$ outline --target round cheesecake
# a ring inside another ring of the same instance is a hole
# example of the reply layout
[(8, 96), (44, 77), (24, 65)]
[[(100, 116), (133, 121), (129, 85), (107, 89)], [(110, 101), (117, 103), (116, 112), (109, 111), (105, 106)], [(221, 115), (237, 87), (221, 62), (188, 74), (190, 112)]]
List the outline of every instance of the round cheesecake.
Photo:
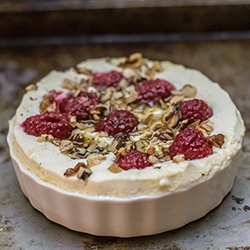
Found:
[[(29, 87), (11, 122), (12, 128), (10, 138), (14, 153), (22, 165), (44, 182), (49, 183), (67, 191), (97, 197), (109, 197), (128, 198), (139, 197), (147, 195), (152, 196), (186, 190), (213, 176), (229, 166), (232, 160), (240, 150), (244, 134), (244, 125), (240, 114), (227, 93), (201, 73), (167, 61), (157, 62), (144, 58), (139, 54), (134, 54), (127, 58), (111, 58), (89, 59), (64, 72), (52, 71), (35, 85)], [(196, 130), (203, 136), (210, 154), (188, 158), (185, 153), (177, 152), (171, 153), (171, 146), (182, 132)], [(59, 135), (46, 132), (34, 133), (37, 119), (42, 119), (50, 114), (65, 118), (67, 122), (67, 134), (62, 134), (59, 127)], [(195, 99), (204, 102), (211, 112), (208, 117), (201, 118), (203, 113), (197, 118), (193, 117), (185, 118), (183, 104)], [(153, 88), (159, 91), (158, 85), (163, 86), (165, 82), (169, 83), (165, 90), (170, 92), (166, 97), (164, 92), (154, 96)], [(124, 121), (123, 125), (113, 122), (118, 119)], [(84, 109), (80, 108), (76, 110), (79, 104), (83, 105)], [(33, 120), (27, 126), (30, 116)], [(131, 157), (125, 155), (132, 152)], [(153, 92), (153, 97), (148, 94)], [(123, 118), (119, 118), (122, 113)]]

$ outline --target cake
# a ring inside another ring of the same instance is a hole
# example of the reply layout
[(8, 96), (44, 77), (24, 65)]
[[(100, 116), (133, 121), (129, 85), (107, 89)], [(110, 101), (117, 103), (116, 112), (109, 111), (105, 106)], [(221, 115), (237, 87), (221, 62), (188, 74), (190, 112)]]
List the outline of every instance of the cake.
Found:
[[(93, 196), (128, 197), (160, 194), (185, 189), (227, 167), (240, 149), (244, 132), (244, 126), (240, 114), (226, 92), (199, 72), (168, 62), (161, 62), (153, 61), (143, 58), (141, 54), (134, 54), (127, 58), (104, 58), (87, 60), (64, 72), (53, 71), (35, 85), (29, 87), (12, 121), (14, 128), (12, 137), (15, 153), (26, 168), (43, 180), (65, 190)], [(45, 122), (48, 129), (48, 123), (62, 124), (61, 128), (55, 128), (59, 133), (48, 131), (41, 126), (37, 128), (32, 127), (36, 123), (41, 124), (43, 118)], [(186, 137), (198, 144), (187, 150), (180, 144), (187, 144)], [(176, 141), (179, 137), (180, 148)]]
[(71, 229), (96, 235), (109, 236), (130, 237), (155, 234), (180, 227), (203, 216), (217, 206), (232, 188), (236, 174), (245, 128), (240, 114), (227, 93), (218, 85), (199, 72), (167, 61), (160, 62), (147, 59), (137, 52), (128, 57), (91, 59), (84, 61), (64, 72), (52, 71), (35, 85), (28, 86), (22, 101), (10, 123), (8, 142), (14, 167), (22, 190), (33, 206), (51, 220)]

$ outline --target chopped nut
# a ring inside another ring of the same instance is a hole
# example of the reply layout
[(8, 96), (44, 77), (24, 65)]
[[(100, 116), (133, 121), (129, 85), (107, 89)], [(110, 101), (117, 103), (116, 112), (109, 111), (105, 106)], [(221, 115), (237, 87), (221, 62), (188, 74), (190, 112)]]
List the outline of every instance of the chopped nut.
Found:
[(118, 142), (115, 138), (109, 146), (108, 146), (107, 150), (110, 152), (115, 152), (117, 148), (118, 144)]
[(143, 124), (139, 124), (137, 127), (139, 131), (143, 131), (147, 129), (147, 125)]
[(65, 171), (64, 176), (66, 176), (67, 177), (75, 175), (76, 173), (73, 168), (69, 168)]
[(105, 102), (111, 99), (112, 95), (114, 91), (114, 88), (112, 87), (108, 87), (110, 88), (107, 88), (104, 95), (102, 96), (101, 97), (101, 101), (104, 102)]
[(92, 116), (94, 121), (99, 121), (101, 117), (95, 114)]
[(174, 97), (170, 100), (170, 104), (176, 104), (182, 102), (184, 100), (184, 96), (180, 95), (181, 96), (172, 96)]
[(106, 105), (100, 104), (97, 105), (90, 108), (90, 114), (95, 114), (100, 115), (98, 114), (103, 114), (107, 109)]
[(165, 102), (164, 101), (160, 99), (159, 102), (161, 109), (165, 110), (167, 106)]
[(46, 111), (49, 112), (55, 112), (56, 110), (56, 104), (53, 99), (50, 95), (45, 95), (44, 94), (43, 99), (40, 104), (40, 113), (45, 113)]
[(172, 160), (171, 159), (169, 155), (164, 155), (161, 159), (160, 157), (160, 162), (164, 162)]
[(95, 153), (92, 154), (87, 157), (88, 166), (90, 167), (101, 164), (105, 159), (106, 161), (106, 156), (105, 156), (101, 154)]
[(185, 159), (185, 157), (182, 153), (181, 155), (177, 155), (173, 157), (173, 162), (175, 163), (179, 163), (184, 161)]
[(87, 127), (86, 124), (82, 123), (78, 123), (78, 122), (74, 125), (81, 130), (87, 129), (85, 128)]
[(135, 54), (131, 54), (129, 57), (129, 61), (132, 62), (137, 61), (142, 59), (142, 54), (140, 53), (133, 53)]
[(128, 59), (124, 62), (119, 65), (120, 67), (124, 67), (139, 68), (145, 63), (145, 60), (143, 59), (141, 54), (139, 53), (135, 53), (131, 55), (130, 55)]
[(77, 154), (80, 158), (85, 156), (85, 155), (87, 151), (86, 149), (81, 147), (82, 148), (77, 148)]
[(92, 174), (92, 170), (86, 166), (84, 167), (81, 166), (77, 174), (77, 177), (80, 179), (85, 180)]
[(203, 132), (206, 132), (207, 135), (210, 135), (212, 132), (214, 128), (214, 123), (209, 120), (203, 122), (201, 122), (198, 128), (200, 130)]
[(160, 130), (155, 132), (154, 136), (163, 141), (168, 140), (172, 140), (173, 138), (172, 139), (173, 134), (171, 130), (170, 133), (168, 129), (164, 130), (165, 129), (160, 129)]
[(152, 145), (148, 148), (147, 153), (147, 154), (151, 155), (155, 154), (156, 149), (154, 145), (153, 147)]
[(71, 116), (70, 119), (70, 123), (76, 123), (76, 116)]
[(42, 134), (44, 135), (39, 136), (37, 139), (38, 142), (45, 142), (47, 137), (47, 134)]
[(112, 98), (115, 98), (113, 99), (117, 100), (123, 97), (123, 93), (121, 92), (114, 92)]
[(59, 147), (61, 144), (61, 140), (57, 139), (53, 139), (55, 140), (52, 140), (52, 142), (55, 146)]
[(47, 141), (51, 142), (55, 139), (54, 138), (52, 135), (48, 134), (44, 134), (40, 136), (37, 138), (38, 143), (39, 142), (43, 142)]
[(168, 128), (172, 128), (175, 127), (178, 123), (180, 119), (180, 113), (178, 111), (175, 111), (171, 112), (171, 113), (164, 116), (163, 117), (163, 121), (170, 127)]
[(69, 168), (65, 171), (64, 175), (67, 177), (75, 175), (79, 170), (81, 166), (82, 167), (84, 168), (87, 167), (85, 163), (81, 162), (79, 162), (79, 164), (78, 162), (74, 168)]
[(124, 147), (123, 147), (119, 148), (119, 149), (116, 154), (116, 162), (119, 161), (120, 158), (126, 154), (126, 151)]
[(159, 163), (160, 161), (156, 156), (152, 155), (150, 155), (148, 160), (149, 160), (150, 163), (155, 164)]
[(109, 165), (111, 166), (107, 169), (111, 172), (114, 173), (118, 173), (122, 171), (123, 171), (123, 169), (119, 167), (116, 163), (111, 164), (113, 165)]
[(155, 114), (151, 114), (144, 120), (144, 124), (148, 124), (150, 126), (154, 121), (158, 121), (159, 119), (159, 115)]
[(99, 133), (99, 137), (108, 137), (109, 136), (107, 132), (102, 131), (100, 132)]
[(92, 138), (88, 146), (87, 150), (88, 152), (92, 152), (98, 148), (98, 146), (95, 140), (93, 139)]
[(78, 72), (82, 74), (89, 75), (93, 74), (92, 73), (92, 71), (86, 68), (77, 68)]
[(126, 89), (128, 87), (128, 83), (126, 79), (123, 78), (119, 83), (120, 88), (122, 89)]
[(163, 128), (165, 126), (163, 125), (167, 126), (166, 125), (161, 123), (156, 123), (158, 124), (153, 124), (150, 128), (151, 131), (156, 131)]
[(151, 143), (157, 143), (158, 141), (157, 137), (153, 137), (150, 142)]
[(172, 90), (171, 93), (173, 95), (184, 96), (186, 98), (190, 98), (195, 97), (197, 91), (195, 90), (197, 89), (192, 86), (188, 84), (185, 85), (181, 88), (183, 89), (177, 90)]
[(153, 69), (157, 72), (162, 72), (164, 70), (161, 63), (158, 61), (154, 61), (152, 66), (152, 70)]
[(198, 120), (200, 119), (196, 120), (192, 118), (188, 118), (190, 119), (186, 119), (181, 122), (180, 126), (180, 130), (183, 130), (188, 127), (191, 128), (195, 128), (198, 124), (199, 126), (200, 120)]
[(64, 153), (71, 150), (72, 148), (73, 150), (73, 143), (69, 140), (63, 140), (61, 141), (60, 150), (63, 154)]
[[(132, 109), (131, 110), (135, 111), (133, 112), (144, 113), (145, 111), (145, 109), (146, 105), (144, 104), (140, 104), (139, 106), (137, 105), (130, 104), (132, 105)], [(129, 105), (128, 107), (130, 107)]]
[(213, 146), (220, 148), (221, 148), (225, 141), (225, 137), (224, 135), (220, 133), (220, 134), (213, 135), (208, 137), (209, 141), (211, 142)]
[(145, 131), (142, 138), (149, 139), (152, 137), (153, 133), (150, 131)]
[(138, 98), (138, 93), (137, 92), (133, 90), (133, 91), (130, 92), (130, 96), (125, 99), (125, 101), (128, 105), (129, 104), (137, 100)]
[(80, 129), (77, 129), (73, 130), (71, 135), (70, 138), (74, 143), (78, 143), (82, 144), (84, 141), (84, 136)]
[(135, 146), (134, 146), (132, 141), (126, 141), (125, 146), (126, 151), (129, 151), (135, 149)]
[(27, 91), (37, 90), (37, 86), (33, 84), (30, 85), (29, 84), (26, 88), (26, 92)]
[(82, 92), (80, 91), (82, 90), (78, 89), (74, 92), (73, 96), (78, 97), (76, 96), (80, 96), (78, 95)]
[(136, 142), (135, 143), (136, 150), (143, 152), (144, 152), (144, 150), (145, 144), (143, 140), (140, 140)]

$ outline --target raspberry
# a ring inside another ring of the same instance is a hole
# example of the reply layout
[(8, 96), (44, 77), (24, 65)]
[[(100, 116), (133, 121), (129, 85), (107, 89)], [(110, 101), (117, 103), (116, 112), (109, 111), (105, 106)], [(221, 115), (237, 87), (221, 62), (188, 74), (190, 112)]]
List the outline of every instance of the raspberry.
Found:
[(172, 160), (174, 156), (182, 154), (185, 156), (185, 160), (189, 160), (200, 159), (208, 156), (212, 154), (213, 153), (212, 149), (212, 145), (210, 144), (208, 140), (199, 130), (190, 128), (186, 128), (186, 129), (180, 132), (176, 137), (174, 141), (170, 146), (169, 149), (169, 153)]
[(108, 133), (109, 135), (113, 136), (119, 133), (126, 134), (128, 134), (132, 132), (139, 123), (138, 119), (135, 115), (130, 112), (126, 110), (115, 110), (108, 115), (105, 120), (98, 123), (97, 123), (95, 127), (96, 131), (104, 131)]
[(96, 94), (94, 93), (86, 92), (82, 92), (77, 96), (75, 96), (71, 95), (61, 100), (59, 104), (59, 109), (61, 113), (65, 113), (69, 115), (70, 116), (76, 116), (76, 118), (78, 122), (90, 119), (90, 115), (89, 110), (90, 112), (90, 106), (94, 106), (98, 104), (99, 100)]
[(135, 86), (135, 90), (136, 90), (138, 94), (140, 99), (146, 102), (148, 102), (155, 101), (160, 99), (165, 100), (171, 95), (171, 91), (175, 89), (175, 87), (170, 83), (164, 80), (158, 79), (154, 80), (147, 80), (142, 82), (142, 83)]
[(117, 163), (121, 169), (122, 168), (123, 170), (136, 169), (143, 169), (152, 165), (148, 160), (149, 156), (149, 155), (140, 151), (130, 151), (125, 154), (125, 155), (121, 157)]
[(200, 119), (198, 120), (204, 121), (208, 119), (212, 116), (213, 113), (211, 107), (210, 107), (202, 100), (197, 99), (193, 99), (191, 100), (185, 101), (181, 104), (181, 108), (182, 120), (193, 118), (197, 120)]
[(95, 72), (92, 74), (93, 78), (93, 86), (96, 87), (117, 87), (119, 83), (123, 78), (123, 74), (117, 71), (113, 70), (112, 71), (104, 73), (99, 72)]
[(33, 116), (32, 116), (26, 119), (21, 125), (26, 133), (30, 135), (39, 136), (43, 135), (44, 134), (49, 134), (56, 138), (61, 139), (65, 139), (69, 137), (73, 128), (72, 127), (70, 123), (69, 118), (68, 116), (64, 114), (48, 113), (43, 113), (45, 114), (41, 114)]

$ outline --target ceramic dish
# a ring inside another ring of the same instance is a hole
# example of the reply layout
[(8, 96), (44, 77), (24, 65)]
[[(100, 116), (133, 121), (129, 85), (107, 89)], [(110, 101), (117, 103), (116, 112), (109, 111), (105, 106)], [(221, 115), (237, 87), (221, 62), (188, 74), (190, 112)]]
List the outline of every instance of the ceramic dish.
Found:
[(132, 237), (156, 234), (181, 227), (188, 223), (198, 219), (202, 217), (221, 203), (223, 199), (232, 188), (236, 174), (239, 155), (233, 159), (230, 165), (205, 180), (190, 186), (184, 190), (179, 191), (172, 193), (167, 193), (163, 195), (143, 196), (132, 198), (124, 198), (91, 196), (65, 191), (53, 185), (43, 181), (25, 167), (16, 156), (13, 147), (11, 136), (13, 132), (13, 125), (11, 122), (8, 138), (10, 153), (18, 180), (22, 190), (25, 195), (29, 200), (32, 206), (41, 212), (49, 219), (70, 229), (82, 232), (100, 236)]

